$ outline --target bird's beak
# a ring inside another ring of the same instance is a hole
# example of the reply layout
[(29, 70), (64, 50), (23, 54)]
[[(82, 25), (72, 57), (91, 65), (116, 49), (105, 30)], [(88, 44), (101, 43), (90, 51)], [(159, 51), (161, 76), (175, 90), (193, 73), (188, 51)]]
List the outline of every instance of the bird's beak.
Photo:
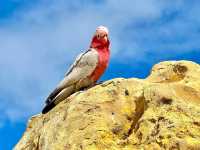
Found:
[(108, 39), (108, 36), (106, 35), (105, 34), (104, 39), (107, 43)]

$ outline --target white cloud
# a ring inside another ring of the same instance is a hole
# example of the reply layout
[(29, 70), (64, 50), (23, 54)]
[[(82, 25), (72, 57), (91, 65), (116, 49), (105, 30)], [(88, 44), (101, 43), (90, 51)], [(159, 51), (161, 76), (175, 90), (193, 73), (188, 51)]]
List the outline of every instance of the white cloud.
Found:
[[(157, 21), (161, 18), (162, 14), (181, 9), (185, 7), (182, 0), (178, 0), (175, 2), (171, 0), (167, 1), (153, 0), (117, 0), (119, 1), (111, 0), (99, 2), (91, 1), (87, 1), (41, 0), (34, 4), (30, 4), (26, 7), (21, 8), (15, 11), (14, 15), (6, 20), (3, 26), (0, 23), (0, 48), (1, 52), (0, 59), (0, 66), (1, 70), (0, 79), (0, 86), (8, 93), (15, 96), (11, 99), (4, 98), (3, 101), (9, 101), (10, 103), (3, 110), (10, 120), (18, 120), (40, 111), (45, 97), (61, 78), (70, 63), (77, 54), (88, 47), (92, 35), (96, 27), (101, 24), (108, 26), (110, 29), (112, 45), (112, 59), (118, 61), (128, 58), (136, 57), (140, 60), (149, 58), (144, 54), (148, 49), (148, 44), (144, 43), (151, 38), (155, 41), (150, 40), (150, 44), (157, 41), (163, 35), (167, 36), (172, 39), (175, 33), (181, 34), (183, 30), (189, 26), (187, 22), (184, 27), (182, 19), (161, 25), (153, 26), (143, 29), (134, 25), (140, 22), (148, 22)], [(180, 46), (189, 48), (197, 44), (191, 41), (182, 45), (177, 45), (176, 43), (158, 44), (158, 49), (168, 47), (176, 50)], [(120, 50), (124, 50), (122, 55)], [(116, 60), (117, 56), (121, 60)], [(152, 48), (156, 48), (155, 44)]]

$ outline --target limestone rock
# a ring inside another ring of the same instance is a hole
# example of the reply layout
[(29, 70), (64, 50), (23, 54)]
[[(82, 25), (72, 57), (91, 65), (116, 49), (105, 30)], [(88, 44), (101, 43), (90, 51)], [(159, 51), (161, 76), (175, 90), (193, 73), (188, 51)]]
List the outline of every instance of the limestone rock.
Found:
[(147, 150), (177, 149), (186, 150), (200, 150), (200, 66), (195, 63), (187, 61), (170, 61), (166, 62), (162, 62), (154, 66), (149, 77), (145, 79), (138, 79), (134, 78), (128, 79), (119, 78), (108, 81), (82, 92), (75, 93), (59, 104), (51, 111), (44, 115), (40, 114), (31, 118), (28, 123), (26, 131), (21, 139), (14, 149), (17, 150), (102, 150), (132, 150), (136, 149)]

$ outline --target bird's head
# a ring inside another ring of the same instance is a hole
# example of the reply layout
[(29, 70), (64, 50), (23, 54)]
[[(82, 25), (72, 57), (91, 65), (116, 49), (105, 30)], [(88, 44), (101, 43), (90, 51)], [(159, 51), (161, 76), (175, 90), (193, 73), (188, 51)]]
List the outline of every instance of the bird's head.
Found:
[(107, 27), (103, 26), (98, 26), (100, 27), (97, 27), (96, 31), (92, 39), (90, 47), (93, 48), (109, 48), (110, 41), (109, 40), (108, 36), (109, 32)]

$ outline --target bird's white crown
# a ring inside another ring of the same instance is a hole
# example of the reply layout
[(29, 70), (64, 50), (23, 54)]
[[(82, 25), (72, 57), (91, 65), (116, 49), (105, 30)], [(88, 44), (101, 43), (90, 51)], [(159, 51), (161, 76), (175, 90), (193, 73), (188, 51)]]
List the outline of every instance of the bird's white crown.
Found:
[(102, 26), (98, 26), (96, 30), (96, 32), (100, 32), (99, 31), (101, 32), (102, 31), (106, 33), (108, 36), (109, 31), (107, 27), (100, 25)]

